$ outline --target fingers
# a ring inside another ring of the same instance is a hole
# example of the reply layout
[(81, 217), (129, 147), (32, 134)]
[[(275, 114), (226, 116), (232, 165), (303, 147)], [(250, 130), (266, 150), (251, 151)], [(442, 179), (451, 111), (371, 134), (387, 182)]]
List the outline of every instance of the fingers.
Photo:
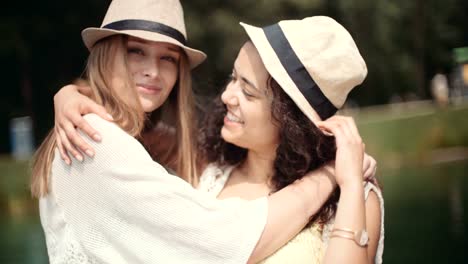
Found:
[(341, 129), (342, 124), (335, 119), (328, 119), (324, 121), (320, 121), (316, 122), (317, 127), (323, 130), (332, 134), (336, 137), (337, 135), (335, 134), (339, 134), (342, 132)]
[(70, 154), (78, 160), (82, 162), (83, 158), (82, 152), (91, 157), (94, 156), (94, 149), (83, 139), (81, 134), (78, 133), (77, 129), (81, 130), (89, 137), (98, 142), (102, 140), (101, 135), (93, 128), (89, 124), (82, 116), (88, 113), (95, 113), (107, 120), (112, 121), (112, 117), (106, 112), (105, 108), (97, 104), (92, 100), (85, 96), (79, 93), (76, 85), (69, 85), (62, 88), (54, 97), (56, 133), (57, 137), (57, 143), (61, 156), (68, 164), (71, 163)]
[(365, 179), (368, 179), (375, 178), (377, 169), (377, 164), (376, 160), (372, 157), (370, 157), (371, 159), (370, 165), (368, 170), (368, 174), (367, 172), (366, 175)]
[(57, 129), (55, 129), (56, 141), (57, 147), (61, 156), (62, 160), (64, 160), (67, 165), (71, 165), (71, 160), (68, 154), (63, 145)]
[(363, 168), (364, 176), (363, 174), (364, 180), (369, 180), (375, 177), (377, 168), (377, 163), (375, 159), (371, 156), (366, 153), (364, 159), (364, 164)]
[[(74, 147), (78, 147), (82, 152), (86, 153), (89, 157), (93, 157), (94, 155), (94, 151), (92, 147), (84, 141), (80, 134), (78, 133), (76, 129), (72, 124), (73, 123), (68, 123), (68, 124), (62, 127), (65, 131), (67, 138)], [(80, 122), (86, 122), (80, 115), (79, 117), (79, 118), (84, 120)]]
[(98, 142), (101, 140), (101, 136), (95, 129), (90, 126), (82, 116), (89, 113), (95, 113), (99, 115), (104, 115), (103, 119), (109, 119), (108, 115), (104, 108), (99, 106), (93, 101), (87, 97), (83, 97), (79, 104), (78, 111), (70, 112), (68, 117), (73, 124), (75, 126), (82, 130), (84, 133), (94, 140)]
[(356, 138), (362, 141), (358, 130), (355, 122), (353, 118), (351, 117), (343, 117), (346, 123), (347, 124), (350, 131), (354, 136)]
[(331, 117), (333, 118), (322, 121), (316, 123), (319, 128), (329, 132), (334, 135), (337, 142), (337, 145), (341, 145), (343, 143), (348, 141), (347, 139), (351, 138), (352, 136), (348, 128), (347, 129), (347, 124), (340, 119)]
[(362, 143), (362, 140), (360, 136), (357, 128), (353, 118), (349, 117), (341, 116), (334, 116), (324, 121), (319, 121), (315, 124), (320, 128), (333, 134), (337, 137), (337, 141), (339, 136), (346, 136), (347, 140), (352, 140), (353, 143)]
[(351, 137), (358, 142), (362, 142), (362, 140), (360, 136), (354, 120), (352, 117), (342, 116), (337, 116), (335, 117), (339, 120), (341, 120), (346, 128), (347, 133), (349, 136), (353, 136)]
[(371, 164), (371, 161), (369, 157), (366, 153), (364, 153), (363, 164), (363, 174), (364, 178), (365, 178), (367, 174)]
[[(95, 141), (98, 142), (102, 140), (101, 136), (98, 131), (93, 128), (83, 117), (80, 113), (72, 113), (67, 117), (69, 120), (68, 124), (72, 125), (74, 130), (74, 127), (76, 127), (83, 131), (87, 136), (91, 138)], [(78, 143), (78, 141), (81, 141), (81, 136), (80, 139), (73, 140), (73, 138), (69, 138), (74, 142), (72, 143)], [(73, 132), (71, 135), (72, 136), (76, 135), (76, 130), (74, 134)]]
[(67, 135), (63, 129), (62, 128), (58, 128), (59, 134), (60, 139), (66, 151), (72, 154), (72, 156), (76, 159), (81, 162), (83, 161), (83, 157), (79, 152), (70, 142)]
[(99, 132), (90, 126), (88, 122), (81, 116), (90, 113), (94, 113), (98, 115), (102, 118), (109, 121), (113, 121), (113, 117), (109, 114), (108, 114), (106, 110), (103, 106), (99, 105), (93, 101), (88, 98), (86, 98), (81, 102), (79, 111), (80, 115), (76, 114), (72, 116), (70, 116), (70, 120), (74, 125), (80, 129), (87, 135), (94, 140), (98, 142), (102, 140), (102, 138)]
[(83, 114), (90, 113), (94, 113), (101, 117), (102, 118), (109, 121), (113, 121), (113, 117), (108, 113), (104, 107), (98, 104), (91, 100), (87, 100), (89, 101), (86, 101), (86, 105), (84, 105), (83, 110)]

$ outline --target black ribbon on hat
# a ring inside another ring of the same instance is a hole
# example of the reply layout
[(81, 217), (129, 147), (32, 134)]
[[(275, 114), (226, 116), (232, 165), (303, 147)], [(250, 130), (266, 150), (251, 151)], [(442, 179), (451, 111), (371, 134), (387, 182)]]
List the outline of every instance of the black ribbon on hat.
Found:
[(320, 88), (313, 79), (297, 56), (283, 32), (281, 27), (277, 24), (276, 24), (262, 28), (265, 34), (267, 39), (289, 76), (309, 103), (321, 118), (323, 121), (336, 113), (338, 109), (333, 105), (323, 93)]
[(161, 23), (145, 20), (130, 19), (126, 20), (122, 20), (113, 22), (102, 27), (105, 28), (115, 30), (139, 30), (153, 32), (168, 36), (176, 40), (182, 44), (186, 46), (186, 40), (184, 36), (181, 32), (174, 28)]

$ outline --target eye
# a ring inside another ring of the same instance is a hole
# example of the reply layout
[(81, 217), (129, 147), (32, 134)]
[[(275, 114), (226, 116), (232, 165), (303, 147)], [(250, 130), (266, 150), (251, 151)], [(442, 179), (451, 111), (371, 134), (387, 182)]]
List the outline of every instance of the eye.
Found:
[(254, 98), (255, 96), (247, 91), (246, 89), (242, 89), (242, 93), (248, 98)]
[(128, 55), (129, 54), (144, 55), (144, 54), (143, 50), (142, 50), (138, 48), (133, 48), (129, 47), (127, 50)]
[(178, 61), (175, 57), (167, 55), (168, 56), (163, 56), (162, 55), (161, 60), (164, 60), (175, 64), (179, 62)]

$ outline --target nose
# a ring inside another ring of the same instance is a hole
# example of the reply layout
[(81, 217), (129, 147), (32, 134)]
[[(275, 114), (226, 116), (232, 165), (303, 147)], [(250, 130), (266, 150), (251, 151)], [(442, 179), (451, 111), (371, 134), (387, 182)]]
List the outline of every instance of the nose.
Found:
[(152, 59), (148, 59), (144, 65), (143, 73), (145, 77), (147, 77), (153, 79), (158, 77), (160, 68), (159, 67), (159, 60), (155, 59), (155, 60)]
[(234, 90), (235, 90), (232, 83), (228, 85), (227, 85), (225, 89), (221, 95), (221, 99), (224, 104), (234, 106), (238, 104), (238, 99)]

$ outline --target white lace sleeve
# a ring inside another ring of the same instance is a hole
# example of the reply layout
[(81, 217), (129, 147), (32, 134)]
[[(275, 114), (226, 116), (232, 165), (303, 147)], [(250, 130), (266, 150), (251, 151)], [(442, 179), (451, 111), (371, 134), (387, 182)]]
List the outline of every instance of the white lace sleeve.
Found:
[(217, 197), (224, 187), (229, 177), (232, 170), (235, 166), (225, 166), (221, 167), (214, 163), (210, 163), (203, 172), (200, 178), (199, 184), (197, 188), (198, 190), (203, 191), (209, 193), (212, 197)]
[(384, 240), (385, 231), (384, 228), (384, 201), (383, 196), (379, 188), (369, 182), (367, 182), (365, 186), (365, 199), (367, 200), (368, 196), (370, 192), (371, 191), (375, 192), (377, 196), (380, 203), (381, 219), (380, 235), (376, 254), (375, 258), (375, 262), (376, 264), (380, 264), (383, 262)]

